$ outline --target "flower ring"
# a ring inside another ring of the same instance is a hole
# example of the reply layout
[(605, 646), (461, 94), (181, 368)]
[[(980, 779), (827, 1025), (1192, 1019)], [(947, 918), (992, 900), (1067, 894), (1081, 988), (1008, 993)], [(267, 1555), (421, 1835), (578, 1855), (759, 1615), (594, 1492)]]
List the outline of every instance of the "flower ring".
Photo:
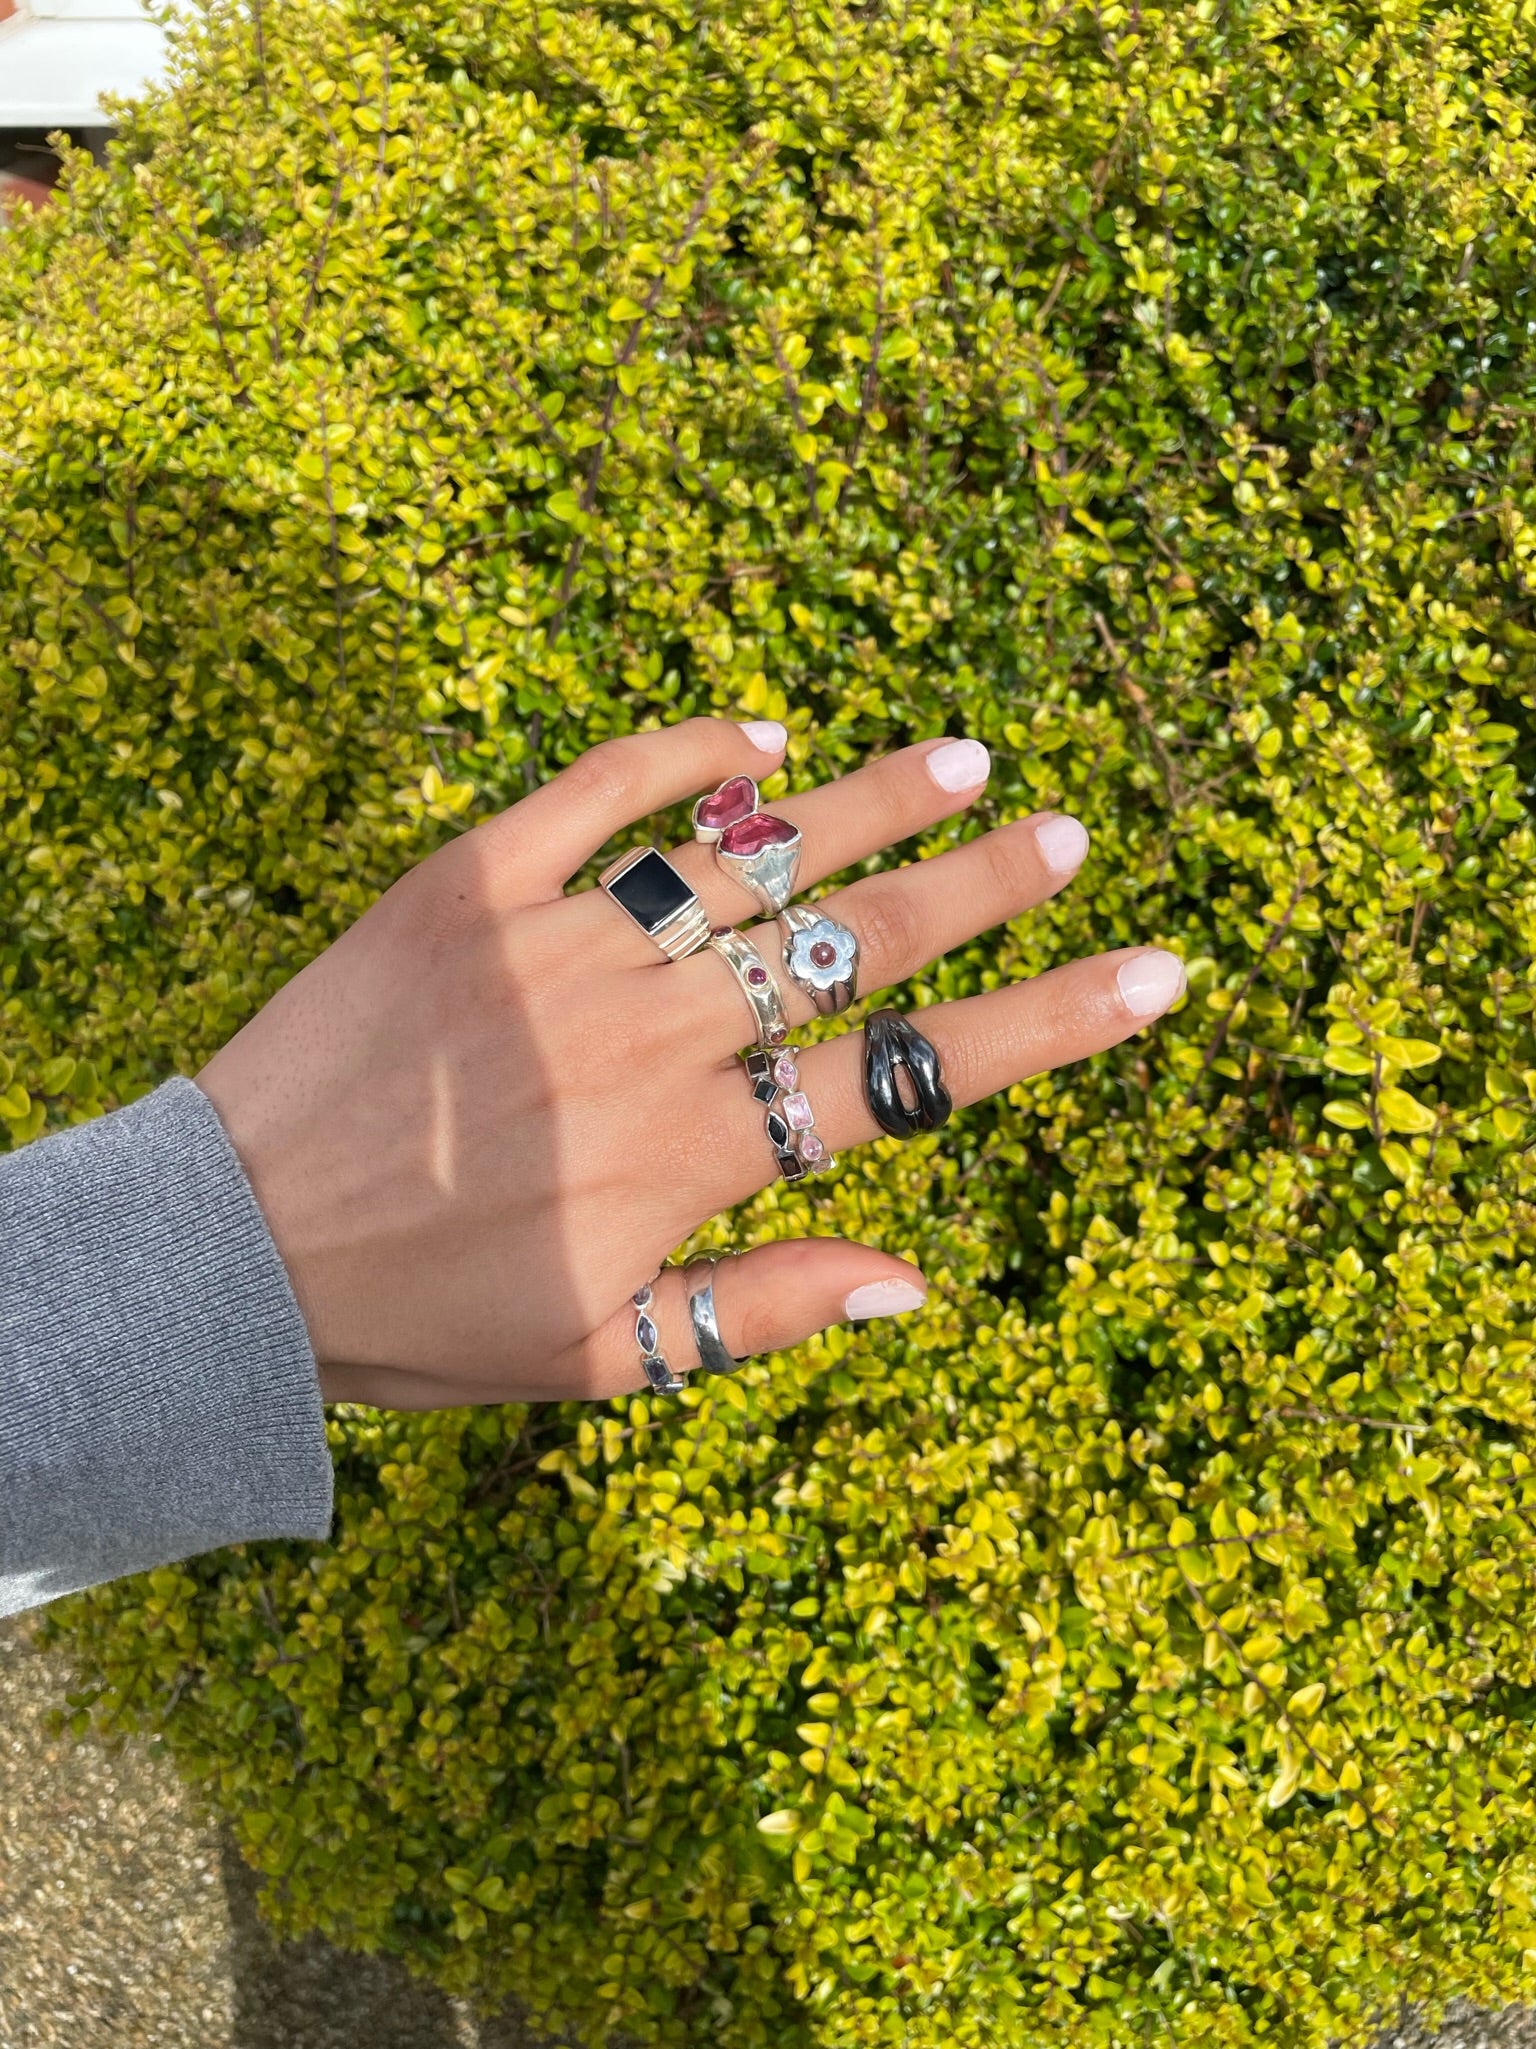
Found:
[(830, 1015), (846, 1010), (856, 994), (859, 948), (854, 932), (836, 920), (810, 906), (794, 906), (780, 914), (779, 923), (785, 935), (785, 967), (791, 978), (807, 993), (819, 1014)]

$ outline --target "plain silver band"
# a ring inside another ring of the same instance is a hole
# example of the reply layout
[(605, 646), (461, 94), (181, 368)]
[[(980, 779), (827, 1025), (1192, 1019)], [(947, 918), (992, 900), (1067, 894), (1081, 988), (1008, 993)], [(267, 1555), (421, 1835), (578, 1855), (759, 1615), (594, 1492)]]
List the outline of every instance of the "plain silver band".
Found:
[(714, 1278), (718, 1260), (712, 1257), (700, 1263), (708, 1269), (702, 1282), (695, 1284), (693, 1276), (697, 1269), (689, 1269), (689, 1311), (694, 1336), (703, 1370), (719, 1374), (735, 1374), (741, 1363), (725, 1347), (720, 1335), (714, 1299)]
[[(780, 989), (767, 963), (752, 942), (733, 929), (723, 928), (712, 933), (708, 943), (731, 969), (751, 1010), (759, 1046), (766, 1050), (779, 1048), (788, 1040), (790, 1028)], [(755, 987), (747, 979), (748, 970), (760, 967), (768, 979)]]

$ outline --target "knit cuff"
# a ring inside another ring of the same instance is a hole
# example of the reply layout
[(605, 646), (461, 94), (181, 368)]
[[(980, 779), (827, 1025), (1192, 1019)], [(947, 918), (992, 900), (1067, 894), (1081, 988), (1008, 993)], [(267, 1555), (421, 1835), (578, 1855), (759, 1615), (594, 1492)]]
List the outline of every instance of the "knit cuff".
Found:
[(95, 1583), (236, 1542), (278, 1537), (327, 1538), (332, 1517), (333, 1477), (316, 1363), (294, 1292), (244, 1169), (210, 1100), (193, 1081), (178, 1077), (121, 1111), (37, 1141), (0, 1160), (0, 1615)]

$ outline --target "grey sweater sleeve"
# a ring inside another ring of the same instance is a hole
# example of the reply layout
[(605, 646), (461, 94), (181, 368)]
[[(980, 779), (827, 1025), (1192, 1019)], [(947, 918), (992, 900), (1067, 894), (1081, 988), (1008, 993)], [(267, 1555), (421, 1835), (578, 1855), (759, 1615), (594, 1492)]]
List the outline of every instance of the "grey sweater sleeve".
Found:
[(190, 1079), (173, 1079), (126, 1108), (0, 1156), (0, 1616), (97, 1583), (239, 1541), (278, 1537), (324, 1539), (329, 1535), (334, 1483), (316, 1363), (288, 1276), (240, 1161), (209, 1098)]

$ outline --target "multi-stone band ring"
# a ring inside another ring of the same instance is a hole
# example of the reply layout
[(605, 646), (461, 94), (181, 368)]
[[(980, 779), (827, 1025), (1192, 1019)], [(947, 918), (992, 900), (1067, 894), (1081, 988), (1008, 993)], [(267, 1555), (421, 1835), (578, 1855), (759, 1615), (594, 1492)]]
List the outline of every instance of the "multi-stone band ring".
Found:
[(847, 1009), (856, 994), (859, 956), (858, 940), (850, 929), (813, 905), (791, 905), (777, 917), (784, 937), (784, 959), (787, 972), (811, 999), (819, 1015), (834, 1015)]
[(630, 1299), (637, 1312), (635, 1336), (641, 1355), (641, 1365), (648, 1385), (657, 1392), (674, 1393), (681, 1391), (685, 1382), (671, 1367), (661, 1351), (659, 1333), (652, 1312), (654, 1301), (652, 1283), (646, 1283)]
[(754, 1099), (766, 1106), (765, 1128), (783, 1180), (794, 1183), (810, 1172), (826, 1173), (836, 1169), (837, 1160), (814, 1129), (814, 1112), (800, 1084), (796, 1047), (785, 1047), (777, 1053), (758, 1051), (743, 1056), (747, 1074), (752, 1083)]

